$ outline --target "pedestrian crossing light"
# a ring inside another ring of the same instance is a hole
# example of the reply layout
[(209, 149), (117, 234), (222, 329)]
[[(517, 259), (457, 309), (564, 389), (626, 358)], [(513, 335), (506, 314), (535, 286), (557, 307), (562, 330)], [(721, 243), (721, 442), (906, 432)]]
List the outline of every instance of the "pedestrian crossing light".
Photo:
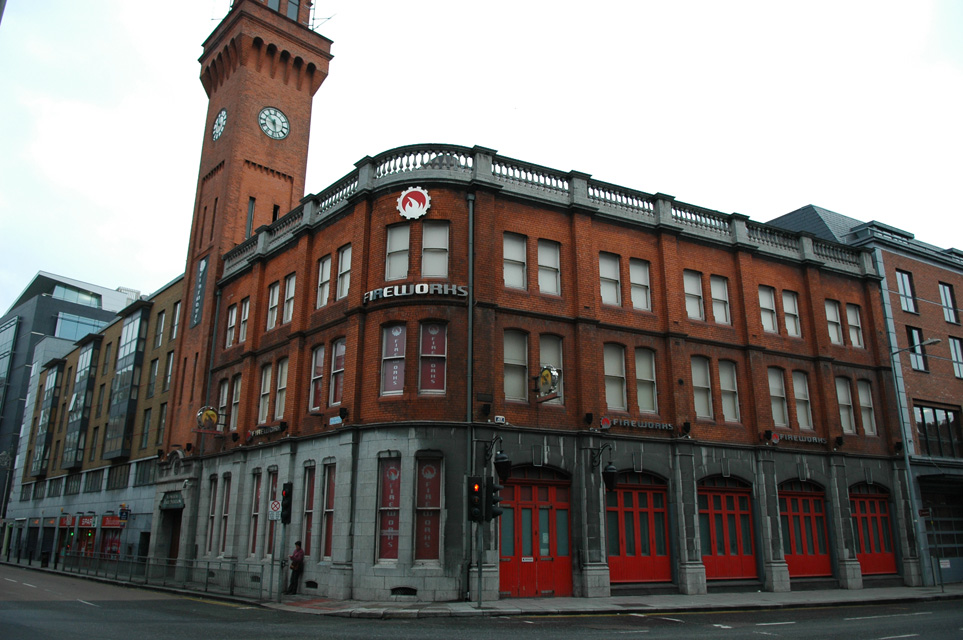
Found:
[(505, 510), (497, 505), (502, 501), (499, 493), (504, 487), (497, 482), (495, 478), (488, 476), (485, 480), (486, 485), (484, 505), (484, 521), (490, 521), (502, 515)]
[(467, 493), (468, 497), (467, 508), (467, 520), (473, 522), (484, 522), (484, 500), (483, 496), (484, 486), (482, 478), (477, 476), (469, 476), (467, 479)]
[(291, 521), (293, 492), (293, 482), (287, 482), (282, 485), (281, 502), (281, 515), (280, 519), (283, 524), (289, 524)]

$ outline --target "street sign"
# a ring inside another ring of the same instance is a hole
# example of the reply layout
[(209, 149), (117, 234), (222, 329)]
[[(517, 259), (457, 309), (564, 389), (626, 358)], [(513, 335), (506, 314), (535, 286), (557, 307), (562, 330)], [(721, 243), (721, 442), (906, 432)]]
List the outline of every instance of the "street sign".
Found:
[(269, 521), (280, 520), (281, 518), (281, 502), (278, 500), (272, 500), (269, 505), (268, 518)]
[(119, 520), (123, 522), (124, 522), (128, 521), (130, 513), (130, 509), (121, 509), (119, 512)]

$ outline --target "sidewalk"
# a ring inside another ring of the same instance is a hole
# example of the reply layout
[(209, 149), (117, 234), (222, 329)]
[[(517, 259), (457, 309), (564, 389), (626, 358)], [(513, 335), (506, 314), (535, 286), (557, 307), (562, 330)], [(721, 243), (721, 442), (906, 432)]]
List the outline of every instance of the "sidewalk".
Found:
[(484, 602), (481, 610), (475, 602), (458, 602), (436, 603), (410, 601), (380, 602), (331, 600), (307, 595), (285, 596), (282, 602), (261, 602), (261, 606), (298, 613), (374, 619), (470, 616), (514, 616), (608, 614), (641, 614), (646, 615), (725, 610), (747, 610), (833, 606), (856, 606), (866, 604), (894, 603), (963, 598), (963, 584), (955, 583), (941, 587), (892, 587), (851, 590), (838, 589), (774, 593), (770, 592), (716, 593), (704, 595), (681, 595), (624, 596), (601, 598), (550, 598), (506, 599)]

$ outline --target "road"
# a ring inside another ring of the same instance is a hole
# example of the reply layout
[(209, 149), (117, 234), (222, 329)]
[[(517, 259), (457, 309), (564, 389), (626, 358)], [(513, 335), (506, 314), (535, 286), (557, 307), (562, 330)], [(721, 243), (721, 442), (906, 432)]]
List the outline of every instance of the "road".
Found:
[(401, 640), (407, 638), (433, 640), (469, 639), (490, 640), (550, 638), (554, 640), (615, 640), (619, 638), (639, 638), (643, 640), (740, 640), (744, 639), (897, 640), (916, 638), (938, 640), (963, 638), (963, 618), (959, 601), (919, 602), (898, 605), (671, 614), (575, 616), (436, 618), (401, 620), (371, 620), (316, 616), (106, 584), (56, 574), (0, 565), (0, 636), (5, 640), (47, 640), (100, 639), (145, 640), (162, 639), (191, 640), (298, 639)]

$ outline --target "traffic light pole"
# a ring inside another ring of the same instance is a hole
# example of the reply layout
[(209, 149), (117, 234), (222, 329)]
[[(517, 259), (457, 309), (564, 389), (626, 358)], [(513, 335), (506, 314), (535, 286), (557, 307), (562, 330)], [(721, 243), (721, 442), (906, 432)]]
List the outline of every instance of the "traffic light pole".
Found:
[(483, 605), (483, 548), (483, 523), (476, 523), (476, 540), (477, 556), (478, 594), (478, 608), (481, 609)]

